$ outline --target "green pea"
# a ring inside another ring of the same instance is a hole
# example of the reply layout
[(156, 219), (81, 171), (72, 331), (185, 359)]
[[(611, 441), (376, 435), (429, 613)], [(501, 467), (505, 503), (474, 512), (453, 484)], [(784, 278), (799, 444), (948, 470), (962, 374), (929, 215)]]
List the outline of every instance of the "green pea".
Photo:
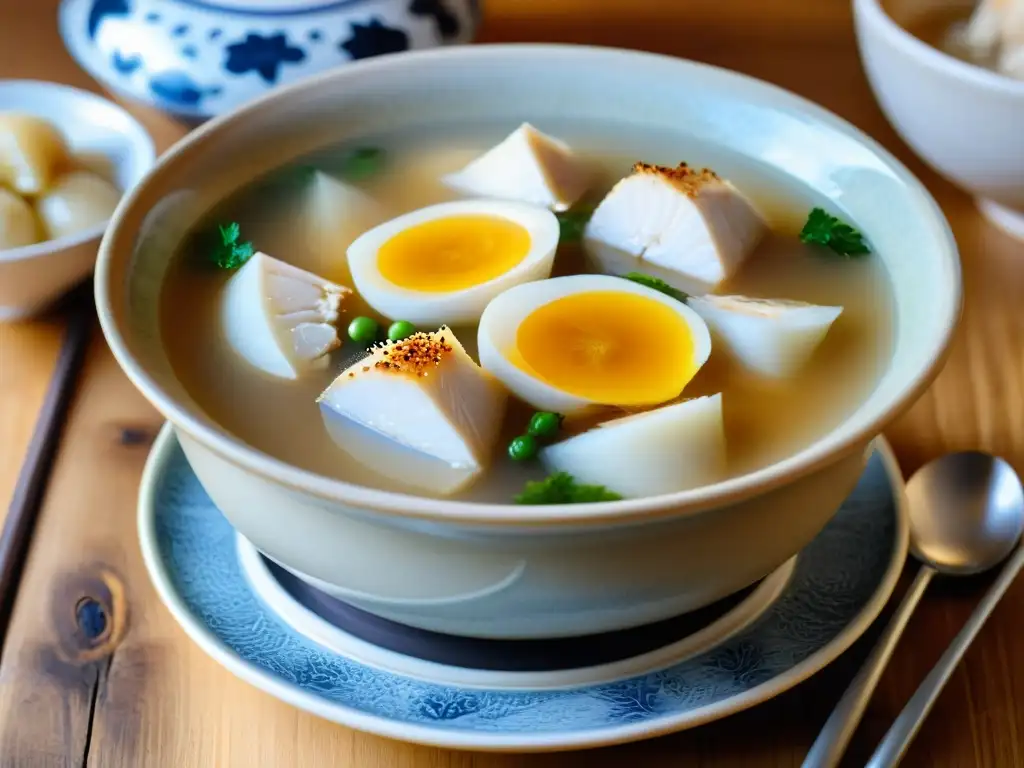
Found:
[(536, 457), (538, 450), (538, 446), (536, 441), (531, 435), (522, 435), (513, 439), (508, 446), (508, 453), (511, 459), (517, 461), (527, 461)]
[(379, 330), (379, 324), (371, 317), (360, 316), (353, 319), (348, 327), (348, 336), (355, 342), (362, 344), (368, 344), (376, 340)]
[(389, 327), (387, 333), (387, 338), (392, 341), (396, 342), (412, 336), (416, 331), (415, 325), (408, 321), (400, 320), (392, 323)]
[(555, 436), (560, 428), (561, 418), (558, 414), (551, 412), (537, 412), (531, 418), (527, 430), (528, 435), (537, 438), (543, 438)]

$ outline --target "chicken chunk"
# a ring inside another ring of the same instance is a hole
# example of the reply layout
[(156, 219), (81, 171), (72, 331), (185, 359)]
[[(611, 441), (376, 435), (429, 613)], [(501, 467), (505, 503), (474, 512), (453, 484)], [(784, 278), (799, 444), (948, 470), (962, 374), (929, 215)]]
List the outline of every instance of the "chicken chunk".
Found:
[(584, 243), (588, 253), (602, 271), (620, 273), (636, 270), (650, 272), (688, 293), (710, 292), (734, 274), (758, 244), (767, 230), (765, 223), (747, 199), (731, 184), (708, 169), (696, 170), (684, 164), (674, 168), (637, 163), (630, 176), (620, 180), (599, 205), (584, 232)]
[(560, 211), (566, 210), (583, 195), (590, 183), (590, 174), (585, 164), (576, 156), (565, 142), (541, 132), (528, 123), (524, 123), (500, 143), (458, 171), (443, 178), (444, 183), (451, 188), (468, 195), (522, 202)]
[(335, 325), (339, 318), (339, 308), (344, 297), (351, 294), (350, 290), (257, 251), (224, 285), (220, 310), (222, 329), (230, 345), (251, 365), (271, 375), (294, 380), (307, 370), (321, 369), (328, 364), (327, 353), (341, 345)]
[[(451, 330), (443, 326), (436, 332), (416, 334), (399, 342), (388, 342), (372, 347), (369, 356), (345, 369), (319, 398), (319, 402), (326, 427), (339, 447), (358, 446), (350, 455), (373, 470), (410, 486), (442, 494), (452, 493), (473, 481), (487, 466), (500, 431), (507, 395), (503, 387), (471, 359)], [(354, 439), (356, 426), (362, 428), (363, 439)]]

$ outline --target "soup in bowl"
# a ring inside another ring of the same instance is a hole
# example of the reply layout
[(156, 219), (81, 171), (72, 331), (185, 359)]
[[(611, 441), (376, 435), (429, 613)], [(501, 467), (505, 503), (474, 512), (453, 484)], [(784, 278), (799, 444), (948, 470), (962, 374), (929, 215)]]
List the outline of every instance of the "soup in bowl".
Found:
[(941, 366), (960, 309), (960, 277), (955, 243), (938, 207), (912, 175), (879, 146), (842, 120), (790, 93), (732, 72), (665, 57), (607, 49), (533, 45), (476, 47), (382, 58), (298, 84), (205, 125), (170, 151), (121, 208), (101, 250), (96, 290), (103, 331), (126, 374), (169, 421), (202, 486), (235, 527), (264, 554), (317, 588), (380, 617), (428, 630), (483, 638), (535, 638), (589, 634), (643, 625), (702, 607), (756, 582), (793, 556), (821, 530), (857, 481), (873, 439), (922, 392)]

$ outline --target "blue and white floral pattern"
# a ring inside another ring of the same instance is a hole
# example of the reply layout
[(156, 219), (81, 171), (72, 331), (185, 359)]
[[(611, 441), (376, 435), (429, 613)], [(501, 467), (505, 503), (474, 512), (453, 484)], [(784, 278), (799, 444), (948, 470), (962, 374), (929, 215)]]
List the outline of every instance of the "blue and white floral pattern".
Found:
[(488, 690), (461, 688), (420, 681), (358, 663), (325, 650), (281, 622), (251, 590), (236, 557), (235, 532), (209, 500), (174, 441), (154, 481), (153, 527), (160, 568), (191, 623), (208, 640), (218, 641), (251, 674), (265, 674), (277, 684), (317, 698), (319, 710), (345, 723), (363, 716), (401, 728), (419, 728), (419, 740), (432, 740), (421, 729), (433, 729), (439, 743), (453, 743), (452, 730), (493, 744), (572, 734), (616, 731), (638, 725), (655, 730), (663, 723), (706, 707), (727, 702), (787, 673), (838, 637), (859, 615), (887, 581), (900, 539), (891, 486), (882, 458), (873, 455), (855, 491), (822, 533), (800, 554), (792, 579), (782, 595), (756, 623), (714, 649), (663, 670), (616, 682), (564, 690)]
[(273, 88), (357, 59), (407, 50), (470, 42), (478, 23), (477, 0), (282, 0), (245, 7), (244, 2), (219, 2), (215, 0), (62, 0), (59, 25), (66, 47), (83, 68), (110, 89), (185, 117), (203, 118), (224, 112)]

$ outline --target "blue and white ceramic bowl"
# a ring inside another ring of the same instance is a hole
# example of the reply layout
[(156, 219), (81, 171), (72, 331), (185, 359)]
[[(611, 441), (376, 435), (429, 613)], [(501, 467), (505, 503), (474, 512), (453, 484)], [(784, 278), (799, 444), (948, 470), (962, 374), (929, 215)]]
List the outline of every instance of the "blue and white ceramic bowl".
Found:
[(479, 0), (63, 0), (60, 10), (60, 31), (65, 44), (80, 66), (113, 91), (185, 117), (204, 118), (225, 112), (274, 88), (351, 61), (378, 55), (468, 42), (473, 38), (479, 18)]

